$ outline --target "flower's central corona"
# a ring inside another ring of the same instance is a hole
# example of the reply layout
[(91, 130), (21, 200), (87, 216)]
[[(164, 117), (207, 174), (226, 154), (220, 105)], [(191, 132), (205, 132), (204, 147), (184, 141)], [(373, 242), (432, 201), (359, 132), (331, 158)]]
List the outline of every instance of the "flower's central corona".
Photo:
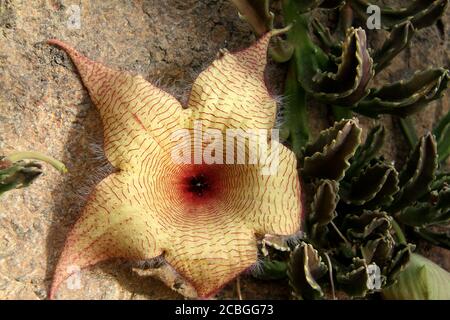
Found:
[[(182, 201), (188, 206), (199, 206), (209, 204), (213, 201), (217, 203), (222, 198), (223, 194), (226, 190), (222, 187), (223, 171), (226, 170), (225, 165), (191, 164), (193, 165), (183, 165), (181, 170), (181, 175), (178, 189), (180, 193)], [(188, 207), (186, 211), (190, 211)]]
[[(194, 286), (200, 297), (208, 297), (257, 261), (257, 236), (266, 234), (291, 235), (299, 230), (302, 216), (301, 192), (295, 155), (275, 139), (271, 138), (277, 157), (262, 157), (259, 162), (244, 163), (238, 159), (242, 153), (236, 152), (227, 158), (239, 161), (211, 162), (221, 157), (222, 144), (214, 148), (207, 144), (232, 130), (240, 137), (245, 133), (273, 130), (276, 113), (276, 102), (265, 87), (264, 76), (268, 43), (273, 32), (267, 34), (251, 47), (236, 53), (225, 53), (198, 76), (193, 85), (187, 105), (185, 109), (174, 97), (151, 84), (141, 77), (115, 71), (88, 59), (61, 41), (53, 40), (48, 42), (62, 48), (68, 53), (80, 73), (82, 80), (98, 110), (103, 124), (105, 156), (117, 170), (97, 185), (68, 237), (56, 269), (50, 296), (53, 297), (59, 285), (74, 272), (73, 266), (84, 268), (112, 258), (149, 259), (162, 255), (175, 270)], [(179, 132), (185, 131), (202, 133), (205, 137), (191, 145)], [(204, 146), (199, 153), (191, 155), (189, 151), (196, 146)], [(178, 137), (182, 142), (173, 142), (172, 137)], [(195, 161), (173, 161), (178, 158)], [(198, 129), (194, 123), (202, 123)]]
[(200, 174), (195, 176), (192, 176), (189, 180), (189, 184), (188, 191), (200, 197), (202, 197), (206, 191), (207, 187), (208, 189), (209, 183), (207, 178), (204, 174)]

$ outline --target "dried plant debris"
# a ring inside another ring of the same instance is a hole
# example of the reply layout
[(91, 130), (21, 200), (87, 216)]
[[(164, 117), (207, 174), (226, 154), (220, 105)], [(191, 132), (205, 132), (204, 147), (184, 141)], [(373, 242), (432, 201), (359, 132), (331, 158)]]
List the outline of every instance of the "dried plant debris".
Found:
[(19, 161), (15, 163), (10, 163), (6, 164), (4, 160), (0, 160), (2, 165), (2, 169), (0, 169), (0, 195), (8, 191), (15, 189), (23, 188), (29, 186), (38, 176), (42, 174), (42, 165), (38, 163), (34, 162), (29, 162)]
[(15, 152), (7, 156), (0, 157), (0, 195), (10, 190), (22, 188), (29, 186), (38, 177), (42, 174), (42, 165), (38, 161), (50, 164), (52, 166), (61, 173), (66, 173), (67, 169), (63, 163), (44, 154), (37, 152)]

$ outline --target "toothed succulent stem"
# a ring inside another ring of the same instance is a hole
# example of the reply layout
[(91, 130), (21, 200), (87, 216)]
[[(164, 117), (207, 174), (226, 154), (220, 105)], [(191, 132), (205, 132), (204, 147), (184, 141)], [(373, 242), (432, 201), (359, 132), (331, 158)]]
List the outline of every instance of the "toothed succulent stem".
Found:
[(418, 139), (413, 120), (411, 117), (406, 117), (404, 118), (400, 118), (399, 121), (402, 131), (411, 149), (413, 149), (416, 145), (418, 141)]
[(282, 130), (284, 137), (290, 144), (294, 153), (295, 153), (298, 158), (301, 154), (301, 151), (308, 141), (310, 133), (309, 132), (306, 98), (306, 93), (297, 80), (295, 66), (295, 58), (290, 61), (288, 72), (286, 76), (285, 89), (285, 95), (287, 98), (287, 102), (285, 105), (285, 121), (282, 126)]
[[(334, 288), (353, 297), (363, 297), (373, 292), (368, 288), (368, 265), (374, 264), (380, 267), (383, 289), (391, 286), (410, 260), (413, 245), (407, 243), (404, 230), (413, 231), (433, 244), (450, 248), (450, 234), (429, 227), (448, 225), (450, 217), (450, 174), (441, 165), (450, 155), (450, 112), (442, 119), (433, 132), (418, 139), (413, 120), (409, 116), (426, 107), (428, 103), (443, 96), (450, 84), (450, 72), (444, 68), (431, 68), (414, 73), (411, 78), (381, 85), (380, 89), (372, 86), (372, 78), (388, 66), (397, 55), (408, 46), (415, 31), (433, 25), (444, 13), (449, 0), (418, 0), (405, 7), (381, 8), (381, 27), (389, 31), (389, 35), (380, 48), (369, 48), (365, 29), (352, 27), (354, 17), (367, 22), (370, 14), (367, 10), (371, 0), (282, 0), (282, 8), (285, 24), (293, 27), (287, 33), (287, 38), (274, 38), (269, 52), (276, 62), (289, 62), (285, 86), (286, 103), (281, 135), (298, 157), (303, 181), (314, 186), (306, 191), (310, 205), (303, 241), (293, 248), (289, 257), (276, 253), (269, 253), (263, 244), (261, 250), (266, 258), (263, 265), (265, 279), (276, 279), (287, 275), (295, 297), (299, 299), (322, 299), (324, 295), (321, 285), (329, 281), (334, 298)], [(398, 172), (396, 167), (377, 154), (383, 146), (385, 131), (382, 126), (375, 127), (368, 135), (365, 143), (361, 146), (361, 130), (356, 119), (352, 119), (353, 112), (377, 119), (382, 113), (396, 116), (412, 152), (402, 169)], [(272, 30), (274, 14), (270, 12), (269, 1), (233, 0), (237, 5), (243, 18), (252, 25), (258, 35), (258, 26), (265, 30)], [(328, 106), (336, 121), (333, 127), (322, 131), (316, 140), (308, 141), (309, 137), (306, 103), (308, 97)], [(312, 19), (312, 10), (320, 9), (340, 10), (339, 27), (332, 32), (317, 19)], [(314, 34), (320, 46), (315, 44), (310, 34)], [(329, 280), (324, 277), (328, 270)]]
[(399, 243), (402, 244), (407, 244), (407, 241), (405, 236), (400, 226), (395, 220), (396, 219), (392, 219), (391, 222), (393, 228), (397, 237)]
[(350, 119), (353, 117), (353, 113), (350, 108), (348, 108), (337, 106), (332, 106), (331, 108), (334, 118), (335, 121), (339, 121), (345, 119)]
[(294, 153), (299, 156), (302, 148), (308, 143), (309, 135), (308, 119), (306, 107), (306, 97), (307, 93), (305, 89), (304, 84), (300, 82), (301, 77), (299, 72), (303, 72), (304, 64), (312, 64), (316, 69), (320, 69), (319, 66), (323, 64), (326, 59), (321, 49), (314, 44), (310, 38), (308, 29), (309, 23), (309, 18), (308, 14), (299, 14), (295, 2), (288, 0), (284, 0), (283, 6), (285, 21), (291, 27), (287, 33), (287, 38), (294, 51), (290, 63), (286, 79), (285, 92), (289, 99), (285, 110), (289, 117), (285, 117), (290, 120), (285, 123), (284, 128), (286, 139), (291, 143)]
[(27, 151), (23, 152), (15, 152), (6, 157), (5, 156), (5, 160), (8, 160), (13, 163), (22, 160), (37, 160), (45, 162), (49, 164), (55, 168), (57, 170), (62, 173), (67, 173), (67, 169), (65, 165), (61, 162), (51, 157), (46, 155), (39, 152), (30, 151)]
[(339, 25), (340, 25), (341, 33), (345, 35), (347, 29), (351, 27), (352, 26), (354, 17), (352, 8), (351, 7), (350, 3), (346, 3), (340, 10)]
[(450, 112), (446, 112), (448, 113), (442, 118), (434, 129), (433, 133), (436, 138), (437, 144), (437, 149), (439, 157), (439, 163), (444, 163), (450, 154)]

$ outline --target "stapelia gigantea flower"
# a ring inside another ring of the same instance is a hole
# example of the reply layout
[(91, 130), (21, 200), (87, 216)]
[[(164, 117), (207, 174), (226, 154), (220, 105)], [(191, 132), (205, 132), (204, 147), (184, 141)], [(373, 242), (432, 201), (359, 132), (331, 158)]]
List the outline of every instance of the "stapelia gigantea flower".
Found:
[[(117, 170), (98, 184), (90, 196), (88, 202), (68, 237), (55, 272), (50, 297), (54, 296), (59, 285), (70, 275), (74, 265), (83, 268), (111, 258), (122, 258), (136, 260), (150, 259), (161, 255), (184, 279), (192, 284), (200, 297), (208, 297), (257, 261), (257, 237), (266, 234), (289, 235), (299, 231), (302, 213), (301, 194), (294, 153), (278, 143), (279, 157), (278, 170), (272, 175), (261, 175), (262, 167), (271, 163), (245, 164), (181, 164), (173, 161), (174, 132), (183, 128), (193, 130), (194, 122), (201, 121), (203, 129), (210, 128), (222, 130), (234, 128), (244, 129), (273, 129), (276, 113), (276, 102), (267, 90), (264, 81), (268, 43), (273, 32), (265, 35), (249, 48), (233, 54), (226, 52), (198, 76), (193, 85), (186, 109), (172, 96), (138, 76), (116, 71), (90, 60), (59, 40), (49, 40), (50, 44), (58, 46), (67, 52), (78, 70), (82, 80), (100, 113), (104, 130), (104, 151), (107, 158)], [(275, 158), (267, 157), (267, 163)]]

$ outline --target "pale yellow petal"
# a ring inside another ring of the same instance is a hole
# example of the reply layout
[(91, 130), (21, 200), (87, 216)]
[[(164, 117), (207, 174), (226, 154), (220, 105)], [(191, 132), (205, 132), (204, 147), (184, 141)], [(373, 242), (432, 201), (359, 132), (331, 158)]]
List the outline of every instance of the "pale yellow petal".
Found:
[[(257, 254), (255, 237), (252, 231), (250, 230), (225, 221), (225, 223), (220, 225), (216, 223), (205, 223), (202, 228), (188, 233), (182, 233), (178, 232), (173, 235), (173, 242), (169, 250), (165, 254), (166, 260), (188, 281), (193, 285), (196, 290), (199, 297), (208, 297), (214, 294), (226, 284), (256, 262)], [(201, 223), (201, 219), (197, 222)]]
[(49, 43), (58, 46), (66, 51), (76, 66), (83, 82), (99, 112), (103, 123), (104, 133), (104, 147), (107, 158), (116, 167), (123, 168), (127, 165), (134, 154), (142, 149), (142, 145), (147, 139), (152, 139), (162, 148), (170, 149), (170, 135), (179, 128), (182, 107), (174, 97), (151, 84), (140, 76), (134, 76), (130, 74), (113, 70), (100, 63), (90, 60), (69, 46), (58, 40), (50, 40)]
[(267, 61), (267, 49), (271, 34), (268, 33), (247, 49), (234, 53), (225, 53), (198, 76), (193, 85), (188, 104), (188, 110), (192, 113), (190, 121), (184, 125), (191, 128), (194, 120), (201, 120), (204, 127), (220, 129), (231, 128), (254, 129), (260, 128), (269, 129), (273, 127), (276, 114), (276, 103), (265, 85), (264, 74)]
[(139, 205), (142, 199), (137, 198), (134, 189), (135, 182), (133, 178), (123, 174), (112, 174), (97, 185), (79, 219), (75, 224), (67, 239), (54, 275), (50, 297), (54, 297), (57, 289), (64, 280), (77, 270), (93, 265), (99, 262), (113, 258), (121, 258), (138, 260), (152, 258), (161, 254), (158, 237), (161, 233), (161, 227), (155, 219), (156, 216), (141, 209)]

